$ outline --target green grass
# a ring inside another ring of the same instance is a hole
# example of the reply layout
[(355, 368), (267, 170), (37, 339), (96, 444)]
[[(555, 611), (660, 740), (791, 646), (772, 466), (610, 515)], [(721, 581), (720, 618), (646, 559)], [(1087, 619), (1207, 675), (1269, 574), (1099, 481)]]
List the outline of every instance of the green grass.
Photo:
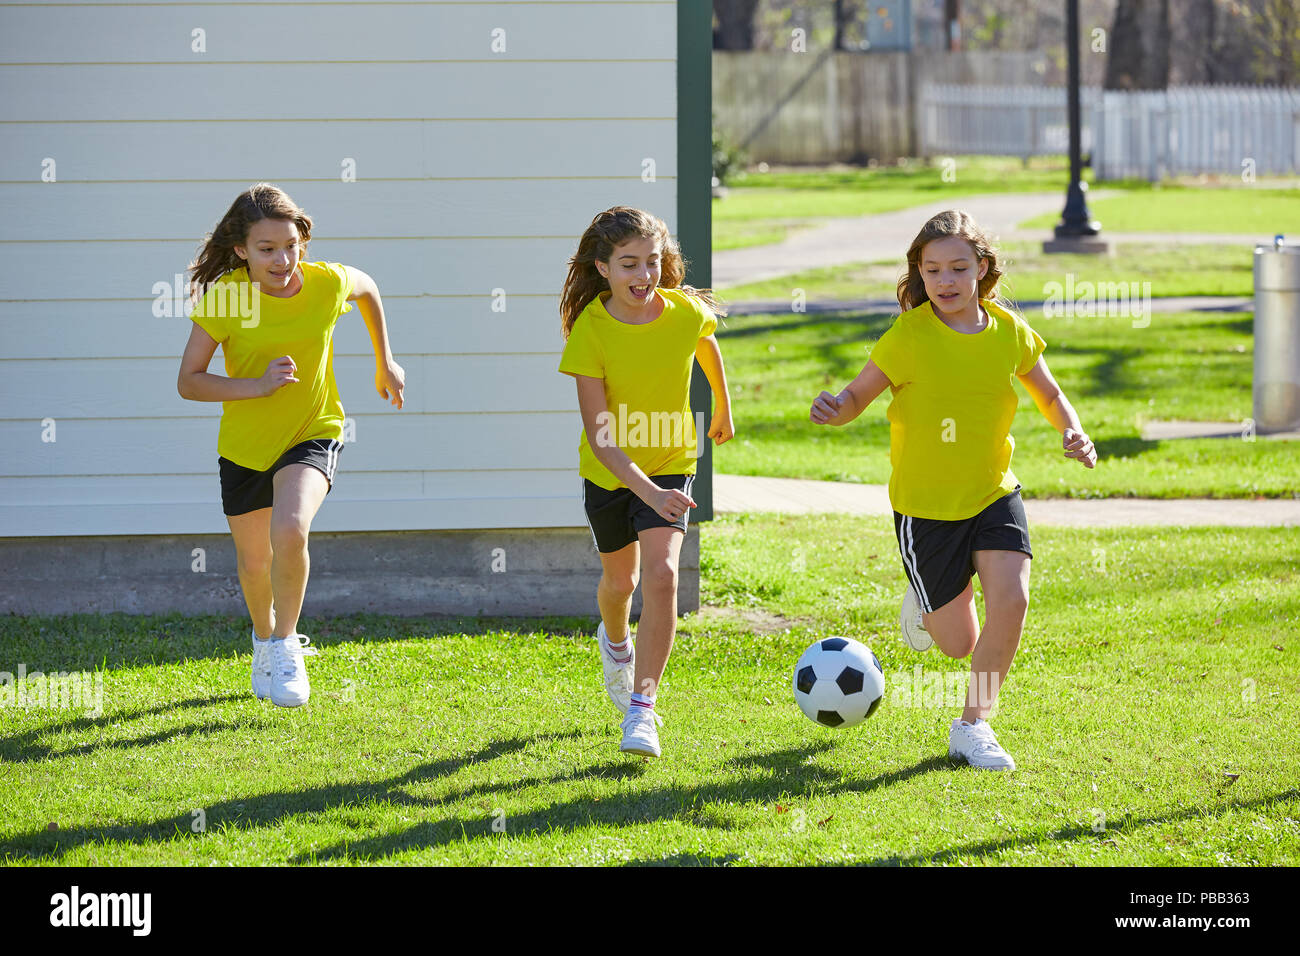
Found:
[[(1, 711), (0, 860), (7, 865), (552, 864), (812, 864), (1287, 865), (1300, 838), (1300, 796), (1293, 772), (1300, 725), (1296, 529), (1071, 531), (1036, 527), (1031, 607), (1024, 639), (993, 723), (1021, 768), (1012, 774), (987, 774), (948, 765), (945, 728), (956, 710), (923, 689), (968, 665), (906, 650), (893, 633), (903, 576), (887, 519), (741, 516), (707, 525), (702, 534), (702, 586), (709, 613), (684, 618), (661, 696), (665, 757), (652, 762), (619, 755), (616, 718), (600, 687), (589, 619), (521, 623), (417, 620), (372, 616), (303, 622), (324, 652), (309, 662), (315, 692), (308, 707), (287, 712), (250, 698), (246, 620), (229, 618), (0, 618), (6, 660), (48, 670), (102, 669), (103, 716), (39, 709)], [(886, 669), (886, 702), (867, 724), (843, 732), (823, 729), (798, 714), (789, 687), (791, 666), (807, 643), (829, 634), (850, 634), (870, 643)]]
[[(1065, 286), (1067, 273), (1073, 275), (1076, 287), (1083, 282), (1149, 282), (1152, 298), (1187, 296), (1253, 296), (1253, 250), (1247, 247), (1229, 248), (1207, 245), (1171, 246), (1139, 243), (1119, 243), (1112, 258), (1084, 255), (1043, 253), (1041, 243), (1003, 242), (998, 247), (1005, 276), (1001, 285), (1004, 296), (1032, 301), (1046, 299), (1045, 290), (1052, 281)], [(793, 288), (803, 288), (809, 301), (848, 300), (895, 296), (896, 283), (906, 267), (902, 254), (896, 262), (860, 263), (824, 268), (725, 289), (723, 295), (732, 301), (790, 300)]]
[[(1089, 201), (1090, 214), (1102, 223), (1103, 234), (1130, 232), (1160, 232), (1241, 233), (1251, 236), (1289, 231), (1300, 219), (1300, 196), (1295, 189), (1273, 189), (1264, 187), (1207, 189), (1192, 187), (1166, 186), (1143, 191), (1133, 191), (1123, 196)], [(1034, 217), (1021, 225), (1025, 228), (1049, 228), (1055, 225), (1058, 215)]]
[[(1012, 432), (1017, 442), (1012, 466), (1028, 497), (1296, 497), (1297, 444), (1273, 440), (1199, 439), (1144, 441), (1139, 426), (1150, 420), (1243, 421), (1252, 414), (1252, 319), (1248, 313), (1152, 313), (1148, 328), (1134, 329), (1130, 318), (1048, 319), (1033, 309), (1025, 317), (1048, 343), (1045, 359), (1099, 449), (1097, 468), (1090, 470), (1062, 457), (1060, 438), (1019, 385), (1020, 405)], [(810, 401), (823, 389), (837, 392), (863, 368), (872, 345), (892, 321), (892, 312), (732, 316), (719, 334), (732, 396), (736, 438), (715, 450), (716, 468), (723, 473), (887, 483), (890, 471), (886, 392), (851, 425), (833, 428), (813, 426), (808, 420)]]
[(783, 242), (793, 234), (806, 226), (806, 220), (795, 220), (791, 221), (767, 219), (753, 222), (731, 222), (714, 224), (712, 248), (714, 252)]

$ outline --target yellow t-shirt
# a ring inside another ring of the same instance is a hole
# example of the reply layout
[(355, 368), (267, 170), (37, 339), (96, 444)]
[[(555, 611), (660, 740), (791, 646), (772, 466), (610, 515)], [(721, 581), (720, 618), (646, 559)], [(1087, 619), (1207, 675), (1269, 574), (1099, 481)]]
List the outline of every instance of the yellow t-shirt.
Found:
[[(690, 383), (693, 360), (698, 341), (716, 331), (717, 318), (707, 306), (678, 289), (656, 289), (664, 302), (662, 314), (653, 321), (642, 325), (627, 324), (612, 317), (598, 296), (588, 305), (573, 324), (559, 367), (561, 373), (604, 379), (607, 413), (595, 438), (617, 444), (647, 475), (695, 473), (697, 433), (690, 407)], [(596, 459), (584, 428), (579, 443), (579, 474), (607, 491), (626, 486)]]
[(950, 329), (936, 316), (929, 301), (900, 315), (874, 346), (870, 357), (891, 381), (892, 400), (886, 414), (891, 424), (891, 475), (888, 493), (894, 510), (914, 517), (944, 520), (965, 520), (1017, 487), (1010, 465), (1015, 443), (1009, 432), (1019, 402), (1012, 380), (1031, 371), (1046, 345), (1021, 317), (989, 300), (981, 300), (990, 323), (977, 334), (963, 334)]
[(332, 368), (332, 335), (337, 318), (352, 308), (347, 300), (354, 290), (345, 266), (340, 264), (303, 261), (298, 265), (303, 285), (293, 297), (279, 298), (252, 289), (246, 268), (236, 269), (222, 277), (205, 293), (192, 311), (191, 318), (222, 346), (227, 376), (234, 378), (260, 378), (271, 361), (286, 354), (296, 363), (298, 382), (284, 386), (268, 397), (224, 402), (218, 441), (218, 454), (239, 465), (259, 471), (267, 470), (284, 452), (298, 443), (317, 438), (342, 439), (344, 415)]

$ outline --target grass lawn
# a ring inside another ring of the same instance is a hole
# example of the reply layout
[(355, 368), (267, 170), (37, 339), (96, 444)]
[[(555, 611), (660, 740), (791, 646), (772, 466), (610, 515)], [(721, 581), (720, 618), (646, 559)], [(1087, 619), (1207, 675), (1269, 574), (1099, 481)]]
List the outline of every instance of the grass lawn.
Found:
[[(243, 618), (0, 618), (6, 660), (49, 671), (101, 670), (105, 712), (3, 709), (0, 858), (6, 865), (513, 864), (870, 864), (1289, 865), (1300, 842), (1300, 798), (1293, 758), (1300, 741), (1300, 600), (1295, 529), (1126, 529), (1085, 532), (1036, 527), (1031, 607), (1025, 637), (993, 724), (1020, 767), (1006, 775), (948, 764), (946, 727), (957, 709), (939, 689), (964, 663), (908, 651), (894, 634), (903, 579), (889, 522), (869, 518), (738, 516), (706, 526), (701, 538), (705, 613), (684, 618), (662, 694), (664, 759), (651, 761), (619, 755), (616, 716), (601, 690), (589, 619), (534, 622), (429, 621), (369, 616), (303, 622), (324, 653), (308, 662), (315, 690), (309, 706), (289, 712), (253, 700), (248, 689), (249, 651)], [(790, 693), (790, 670), (807, 643), (834, 633), (869, 641), (886, 670), (886, 701), (868, 723), (844, 732), (824, 729), (800, 715)]]
[[(998, 245), (1005, 277), (1001, 285), (1003, 296), (1031, 301), (1048, 298), (1047, 285), (1053, 281), (1065, 286), (1067, 273), (1073, 276), (1076, 289), (1081, 282), (1150, 282), (1150, 295), (1154, 298), (1199, 295), (1252, 297), (1253, 293), (1253, 249), (1245, 244), (1230, 248), (1207, 245), (1172, 246), (1140, 243), (1119, 243), (1112, 259), (1086, 255), (1044, 254), (1040, 243), (1004, 242)], [(905, 250), (901, 250), (897, 262), (858, 263), (819, 269), (765, 281), (726, 288), (721, 294), (732, 301), (790, 300), (794, 288), (803, 288), (809, 300), (847, 300), (894, 296), (897, 280), (905, 270)]]
[[(1089, 201), (1089, 211), (1102, 225), (1103, 232), (1172, 232), (1239, 233), (1255, 236), (1266, 234), (1293, 232), (1300, 219), (1300, 196), (1295, 189), (1273, 189), (1262, 186), (1208, 189), (1186, 186), (1162, 186), (1143, 191), (1134, 190), (1123, 196)], [(1021, 225), (1026, 228), (1051, 228), (1059, 218), (1054, 215), (1036, 217)]]
[[(1046, 360), (1098, 447), (1098, 466), (1091, 471), (1062, 456), (1060, 438), (1019, 385), (1020, 407), (1012, 432), (1017, 442), (1012, 466), (1028, 497), (1294, 497), (1297, 492), (1297, 443), (1268, 440), (1215, 439), (1143, 441), (1139, 425), (1148, 420), (1192, 420), (1242, 422), (1252, 414), (1252, 318), (1246, 313), (1152, 313), (1148, 328), (1134, 329), (1130, 318), (1048, 319), (1033, 309), (1025, 316), (1047, 342)], [(719, 335), (732, 393), (736, 438), (714, 451), (717, 470), (726, 473), (885, 483), (889, 476), (888, 392), (848, 427), (816, 427), (808, 421), (810, 401), (823, 389), (838, 391), (862, 369), (872, 345), (892, 321), (893, 312), (867, 314), (789, 313), (730, 317)]]

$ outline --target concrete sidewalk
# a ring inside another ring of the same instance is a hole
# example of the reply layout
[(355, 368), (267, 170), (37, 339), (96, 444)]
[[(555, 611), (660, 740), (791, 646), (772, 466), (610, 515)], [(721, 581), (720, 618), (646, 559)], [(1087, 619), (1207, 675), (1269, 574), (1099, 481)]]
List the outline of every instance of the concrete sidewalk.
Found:
[[(1075, 527), (1164, 526), (1300, 527), (1300, 499), (1149, 499), (1115, 498), (1107, 499), (1025, 499), (1026, 516), (1035, 524)], [(714, 474), (713, 483), (714, 506), (717, 513), (772, 512), (789, 514), (838, 513), (887, 516), (892, 514), (886, 486), (779, 478)]]

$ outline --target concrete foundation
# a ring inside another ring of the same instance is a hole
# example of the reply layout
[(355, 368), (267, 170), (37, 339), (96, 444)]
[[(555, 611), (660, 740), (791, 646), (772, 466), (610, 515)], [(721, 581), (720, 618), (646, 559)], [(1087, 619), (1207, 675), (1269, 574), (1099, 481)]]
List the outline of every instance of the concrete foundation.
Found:
[[(368, 612), (404, 615), (509, 616), (597, 616), (596, 591), (601, 565), (589, 530), (585, 528), (355, 533), (313, 532), (310, 539), (311, 571), (303, 613), (310, 616)], [(0, 539), (0, 612), (8, 614), (132, 613), (247, 614), (238, 580), (233, 542), (229, 535), (181, 535), (171, 536), (36, 537)], [(691, 525), (681, 552), (678, 607), (682, 613), (699, 608), (699, 529)], [(633, 615), (640, 614), (640, 588), (633, 602)]]

